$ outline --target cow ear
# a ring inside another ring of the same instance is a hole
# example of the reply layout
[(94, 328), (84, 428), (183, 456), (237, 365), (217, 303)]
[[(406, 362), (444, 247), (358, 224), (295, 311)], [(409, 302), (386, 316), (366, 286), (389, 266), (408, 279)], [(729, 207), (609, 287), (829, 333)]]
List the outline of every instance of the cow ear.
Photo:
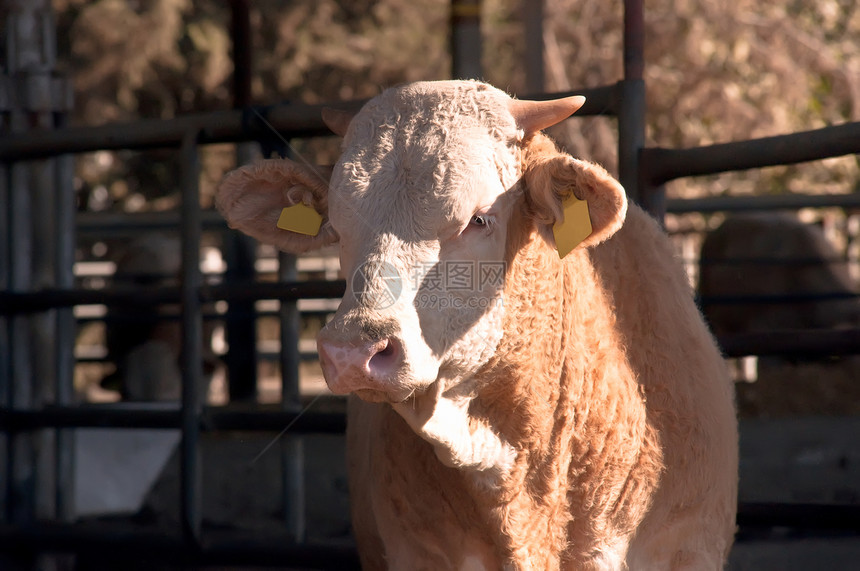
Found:
[(623, 224), (627, 208), (626, 194), (622, 186), (600, 166), (574, 158), (557, 150), (552, 142), (542, 135), (536, 135), (527, 145), (524, 155), (523, 179), (525, 184), (527, 200), (532, 214), (538, 223), (551, 225), (561, 258), (575, 247), (589, 247), (600, 243), (612, 236)]
[(231, 227), (239, 230), (264, 243), (270, 244), (286, 252), (301, 253), (336, 242), (338, 238), (328, 221), (327, 210), (328, 180), (330, 173), (306, 167), (285, 159), (268, 159), (241, 167), (227, 174), (217, 190), (216, 206)]
[(341, 137), (345, 137), (349, 126), (355, 114), (348, 111), (325, 107), (321, 111), (321, 116), (324, 123), (333, 133)]

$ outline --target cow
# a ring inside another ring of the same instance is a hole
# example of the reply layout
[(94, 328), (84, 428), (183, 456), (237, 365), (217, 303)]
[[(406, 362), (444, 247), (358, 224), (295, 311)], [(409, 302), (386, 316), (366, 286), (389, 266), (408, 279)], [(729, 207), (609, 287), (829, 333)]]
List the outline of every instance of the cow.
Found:
[[(178, 320), (179, 307), (168, 305), (155, 307), (130, 304), (108, 306), (105, 334), (105, 341), (109, 357), (115, 364), (116, 370), (102, 379), (100, 385), (104, 388), (118, 391), (124, 401), (134, 402), (147, 401), (178, 401), (181, 397), (181, 326)], [(181, 266), (181, 251), (179, 237), (153, 232), (132, 240), (117, 259), (113, 281), (116, 286), (152, 287), (178, 285)], [(210, 322), (204, 326), (203, 369), (205, 375), (200, 397), (205, 400), (211, 377), (218, 365), (218, 359), (210, 347), (214, 329)]]
[[(796, 215), (784, 212), (758, 212), (731, 215), (717, 228), (707, 234), (701, 246), (699, 289), (703, 312), (713, 332), (719, 336), (780, 330), (850, 329), (860, 326), (860, 303), (856, 297), (857, 287), (851, 275), (848, 261), (827, 238), (821, 226), (802, 222)], [(850, 415), (860, 413), (860, 389), (856, 380), (860, 374), (860, 356), (855, 355), (814, 359), (793, 354), (758, 357), (750, 374), (737, 376), (748, 381), (737, 385), (737, 402), (740, 416), (777, 417), (807, 415)]]
[[(719, 569), (734, 539), (737, 477), (737, 432), (732, 389), (720, 352), (695, 305), (690, 287), (665, 235), (650, 216), (626, 200), (624, 189), (602, 167), (568, 156), (539, 131), (568, 117), (585, 102), (579, 96), (540, 102), (519, 100), (478, 81), (416, 82), (388, 89), (365, 104), (355, 115), (327, 109), (322, 116), (333, 132), (344, 137), (341, 157), (328, 177), (318, 169), (275, 158), (238, 168), (222, 180), (216, 203), (230, 226), (294, 254), (337, 242), (347, 287), (338, 311), (318, 336), (319, 355), (328, 387), (336, 394), (348, 394), (348, 462), (354, 532), (364, 569)], [(318, 220), (308, 228), (282, 218), (299, 217), (295, 208)]]
[(707, 234), (701, 247), (699, 288), (703, 311), (713, 331), (718, 335), (778, 329), (804, 329), (852, 327), (860, 323), (860, 306), (851, 295), (856, 291), (847, 262), (827, 239), (821, 227), (804, 223), (788, 213), (765, 212), (738, 214), (728, 217), (719, 227)]

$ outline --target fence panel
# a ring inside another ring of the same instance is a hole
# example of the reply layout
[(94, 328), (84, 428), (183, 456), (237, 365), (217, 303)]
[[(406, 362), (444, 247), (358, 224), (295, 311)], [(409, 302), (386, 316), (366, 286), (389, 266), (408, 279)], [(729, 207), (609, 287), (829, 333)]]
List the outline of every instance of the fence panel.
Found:
[[(0, 530), (0, 552), (39, 554), (47, 550), (114, 557), (119, 562), (134, 554), (186, 564), (296, 565), (357, 568), (355, 556), (350, 546), (306, 544), (302, 433), (343, 433), (345, 421), (341, 413), (304, 411), (298, 383), (299, 298), (340, 298), (345, 287), (342, 281), (298, 281), (295, 257), (280, 255), (277, 282), (204, 284), (200, 271), (199, 246), (203, 230), (225, 228), (217, 213), (199, 210), (199, 145), (267, 139), (272, 127), (289, 139), (329, 134), (317, 106), (294, 103), (97, 127), (59, 127), (45, 132), (22, 131), (25, 118), (11, 109), (7, 82), (0, 85), (0, 110), (5, 116), (3, 126), (16, 134), (0, 139), (0, 211), (5, 212), (6, 231), (0, 237), (0, 345), (11, 349), (0, 353), (0, 424), (3, 434), (6, 486)], [(680, 177), (798, 162), (860, 152), (860, 122), (784, 136), (691, 149), (644, 148), (643, 7), (641, 0), (625, 1), (625, 78), (616, 84), (555, 94), (529, 94), (534, 100), (583, 93), (588, 100), (578, 115), (604, 114), (618, 117), (620, 178), (634, 199), (659, 218), (667, 207), (672, 212), (770, 208), (788, 204), (859, 206), (858, 196), (779, 198), (664, 200), (662, 183)], [(54, 433), (53, 468), (38, 467), (53, 477), (53, 512), (58, 523), (74, 521), (70, 475), (75, 461), (71, 429), (84, 427), (177, 429), (181, 431), (181, 535), (132, 527), (119, 529), (97, 524), (34, 524), (37, 462), (33, 438)], [(182, 304), (182, 400), (180, 408), (144, 409), (127, 406), (71, 405), (75, 305), (119, 303)], [(289, 426), (290, 435), (282, 441), (283, 513), (290, 539), (222, 534), (202, 526), (200, 437), (202, 432), (236, 430), (279, 432)], [(205, 407), (201, 399), (204, 306), (219, 301), (250, 307), (259, 299), (279, 300), (281, 387), (281, 403), (276, 410)], [(153, 214), (74, 214), (71, 154), (101, 150), (175, 148), (182, 158), (181, 211)], [(182, 266), (180, 287), (76, 289), (73, 274), (75, 236), (137, 233), (158, 228), (181, 231)], [(804, 353), (809, 355), (860, 354), (860, 330), (845, 331), (777, 332), (720, 338), (727, 355)], [(741, 526), (783, 526), (860, 532), (856, 506), (743, 504), (738, 514)], [(56, 339), (56, 352), (47, 357), (30, 341), (34, 315), (43, 321), (42, 336)], [(28, 179), (42, 175), (44, 192), (33, 204)], [(49, 253), (34, 259), (35, 235), (48, 237)], [(339, 103), (339, 107), (356, 110), (364, 101)], [(52, 380), (49, 387), (33, 387), (32, 379)], [(44, 161), (34, 174), (25, 161)], [(33, 222), (50, 209), (42, 227)], [(52, 275), (50, 280), (36, 280), (40, 272)]]

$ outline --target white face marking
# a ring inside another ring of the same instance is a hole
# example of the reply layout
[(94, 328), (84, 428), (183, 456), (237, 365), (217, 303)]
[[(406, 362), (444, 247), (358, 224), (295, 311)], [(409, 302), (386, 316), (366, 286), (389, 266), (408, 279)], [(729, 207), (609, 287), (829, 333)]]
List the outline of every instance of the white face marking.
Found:
[(473, 482), (484, 488), (492, 488), (511, 473), (516, 457), (516, 450), (484, 422), (470, 418), (468, 411), (471, 398), (443, 397), (441, 386), (436, 388), (405, 403), (394, 404), (394, 408), (417, 434), (432, 444), (439, 460), (446, 466), (470, 470), (473, 475)]
[[(329, 365), (326, 377), (333, 390), (396, 403), (440, 380), (452, 387), (469, 378), (493, 354), (502, 335), (504, 259), (508, 221), (519, 174), (516, 124), (506, 109), (506, 94), (479, 84), (439, 82), (389, 90), (367, 104), (353, 120), (344, 143), (343, 154), (333, 173), (329, 198), (329, 218), (341, 241), (341, 263), (347, 282), (347, 292), (335, 318), (320, 335), (320, 347), (343, 356), (345, 346), (360, 356)], [(381, 328), (392, 343), (379, 343)], [(387, 354), (377, 351), (386, 346)]]

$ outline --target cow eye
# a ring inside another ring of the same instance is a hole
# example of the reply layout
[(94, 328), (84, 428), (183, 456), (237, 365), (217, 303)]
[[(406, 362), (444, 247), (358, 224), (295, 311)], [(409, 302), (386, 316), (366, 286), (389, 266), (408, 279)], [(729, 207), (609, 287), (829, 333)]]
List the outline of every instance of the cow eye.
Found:
[(495, 217), (492, 213), (482, 209), (472, 215), (467, 226), (460, 232), (469, 231), (477, 234), (484, 235), (488, 234), (493, 231), (496, 221)]

